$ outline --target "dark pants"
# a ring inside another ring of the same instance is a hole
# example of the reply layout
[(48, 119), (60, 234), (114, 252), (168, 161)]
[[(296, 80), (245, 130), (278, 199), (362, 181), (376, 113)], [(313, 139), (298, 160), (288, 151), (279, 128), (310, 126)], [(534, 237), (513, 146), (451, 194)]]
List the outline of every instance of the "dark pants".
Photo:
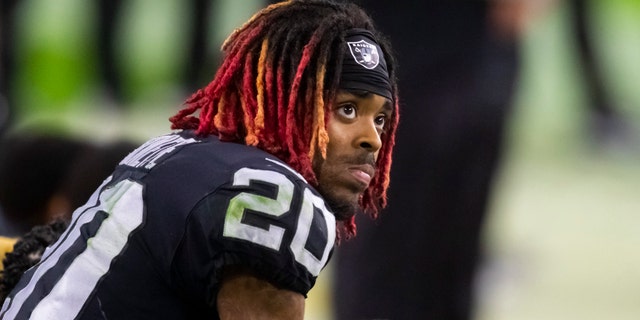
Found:
[(591, 36), (589, 30), (588, 5), (589, 1), (583, 0), (568, 0), (570, 10), (573, 15), (573, 31), (576, 37), (578, 53), (584, 74), (584, 79), (586, 87), (586, 92), (590, 100), (588, 104), (591, 108), (591, 111), (606, 117), (612, 115), (616, 112), (610, 102), (607, 94), (605, 88), (603, 76), (597, 61)]

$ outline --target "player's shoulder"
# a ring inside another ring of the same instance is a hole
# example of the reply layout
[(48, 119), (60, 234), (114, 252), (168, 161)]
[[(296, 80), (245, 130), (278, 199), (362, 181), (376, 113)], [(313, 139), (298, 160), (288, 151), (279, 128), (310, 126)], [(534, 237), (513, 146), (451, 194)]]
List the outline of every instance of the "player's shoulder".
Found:
[(239, 168), (246, 167), (277, 171), (291, 177), (305, 181), (302, 176), (276, 157), (258, 148), (237, 143), (220, 141), (216, 135), (197, 136), (193, 131), (187, 130), (156, 137), (148, 141), (128, 155), (119, 165), (148, 172), (155, 171), (177, 171), (186, 173), (190, 171), (195, 172), (215, 172), (219, 173), (235, 171)]
[(247, 192), (262, 191), (266, 184), (277, 186), (290, 184), (297, 189), (313, 189), (302, 176), (276, 157), (258, 148), (237, 143), (220, 141), (215, 135), (197, 136), (191, 131), (181, 131), (152, 139), (128, 155), (121, 163), (113, 181), (132, 180), (144, 185), (146, 198), (151, 209), (158, 205), (158, 210), (170, 206), (177, 208), (185, 217), (197, 203), (205, 198), (214, 197), (225, 197), (217, 200), (222, 203), (226, 202), (242, 189)]

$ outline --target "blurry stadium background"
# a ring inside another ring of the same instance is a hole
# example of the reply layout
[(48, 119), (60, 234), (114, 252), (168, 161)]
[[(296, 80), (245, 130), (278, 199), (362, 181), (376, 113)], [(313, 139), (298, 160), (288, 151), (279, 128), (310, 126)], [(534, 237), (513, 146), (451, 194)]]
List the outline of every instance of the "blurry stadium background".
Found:
[[(570, 24), (565, 7), (561, 5), (539, 19), (529, 30), (523, 44), (523, 67), (515, 109), (510, 122), (509, 149), (496, 186), (485, 234), (487, 253), (478, 278), (477, 294), (479, 301), (476, 320), (500, 320), (639, 319), (640, 309), (640, 134), (640, 1), (634, 0), (591, 1), (597, 52), (604, 63), (608, 89), (634, 131), (627, 140), (616, 140), (606, 144), (595, 144), (590, 131), (583, 82), (576, 59), (575, 40), (568, 33)], [(16, 77), (15, 131), (39, 128), (103, 140), (128, 138), (140, 141), (168, 131), (168, 118), (189, 94), (180, 84), (180, 73), (186, 59), (187, 37), (177, 27), (188, 19), (182, 0), (132, 0), (125, 3), (119, 35), (119, 68), (124, 71), (125, 94), (130, 99), (126, 106), (118, 106), (105, 94), (97, 77), (95, 47), (90, 40), (95, 32), (95, 2), (83, 0), (20, 0), (16, 20)], [(211, 9), (210, 52), (216, 51), (226, 35), (263, 4), (258, 0), (226, 0)], [(330, 265), (308, 297), (307, 319), (331, 319), (330, 285), (331, 269)]]

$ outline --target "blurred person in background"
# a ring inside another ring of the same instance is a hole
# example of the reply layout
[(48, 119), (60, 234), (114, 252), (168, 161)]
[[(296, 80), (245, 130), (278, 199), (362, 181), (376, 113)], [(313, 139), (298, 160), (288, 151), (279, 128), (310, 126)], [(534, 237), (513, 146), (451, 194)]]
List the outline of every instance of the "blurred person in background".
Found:
[(467, 320), (472, 318), (474, 277), (481, 253), (481, 233), (487, 210), (493, 179), (501, 161), (505, 129), (510, 112), (519, 66), (519, 40), (528, 22), (527, 1), (410, 1), (397, 4), (388, 1), (362, 0), (361, 4), (376, 17), (379, 28), (393, 39), (399, 61), (399, 84), (402, 89), (403, 119), (398, 132), (397, 152), (392, 167), (392, 184), (389, 190), (389, 206), (378, 221), (358, 220), (359, 239), (339, 247), (334, 267), (333, 302), (337, 319), (416, 319)]
[(191, 91), (195, 90), (205, 84), (209, 76), (211, 70), (214, 70), (221, 57), (218, 56), (218, 52), (209, 53), (208, 46), (208, 41), (211, 37), (207, 32), (211, 20), (211, 15), (210, 8), (219, 3), (219, 1), (209, 0), (192, 0), (191, 2), (189, 19), (191, 28), (189, 35), (190, 42), (185, 73), (182, 80), (187, 90)]
[(63, 216), (67, 220), (71, 218), (72, 211), (84, 204), (93, 192), (116, 167), (122, 159), (136, 148), (139, 144), (127, 139), (118, 139), (113, 141), (100, 143), (93, 143), (91, 148), (86, 149), (76, 157), (71, 168), (66, 176), (60, 184), (55, 194), (61, 199), (61, 211), (67, 213)]
[(113, 101), (118, 106), (122, 106), (125, 100), (123, 89), (123, 77), (120, 71), (117, 50), (117, 37), (121, 19), (121, 15), (123, 0), (99, 0), (97, 3), (97, 37), (96, 37), (98, 48), (97, 53), (98, 63), (97, 67), (99, 72), (100, 78), (105, 88), (106, 99)]
[[(68, 224), (71, 218), (72, 210), (82, 205), (91, 194), (113, 170), (121, 160), (138, 145), (126, 140), (118, 140), (116, 141), (88, 146), (72, 159), (66, 174), (58, 181), (56, 188), (40, 196), (25, 189), (15, 190), (23, 195), (19, 200), (41, 198), (46, 199), (39, 202), (48, 202), (45, 217), (40, 220), (44, 223), (32, 225), (30, 231), (13, 237), (0, 236), (0, 271), (4, 270), (0, 275), (0, 303), (17, 283), (23, 272), (38, 262), (45, 248), (57, 240)], [(21, 172), (31, 169), (20, 166), (14, 170)], [(24, 186), (37, 184), (40, 180), (22, 185)], [(49, 171), (56, 171), (56, 168), (49, 167)]]
[(15, 243), (18, 238), (29, 231), (33, 226), (45, 224), (61, 214), (58, 198), (54, 195), (72, 166), (73, 160), (89, 146), (81, 141), (62, 137), (36, 134), (22, 135), (7, 134), (0, 139), (0, 262), (7, 253), (12, 251)]
[(65, 213), (56, 194), (60, 186), (73, 167), (74, 160), (81, 154), (91, 147), (89, 143), (73, 138), (47, 134), (36, 134), (12, 133), (5, 136), (0, 142), (0, 206), (2, 210), (0, 218), (0, 235), (7, 237), (17, 237), (27, 232), (34, 226), (48, 223), (55, 217)]
[(45, 225), (54, 220), (69, 221), (73, 210), (83, 204), (90, 195), (110, 173), (121, 159), (134, 149), (134, 143), (124, 140), (120, 140), (99, 145), (92, 143), (60, 136), (40, 134), (36, 135), (27, 135), (16, 132), (4, 138), (0, 144), (0, 262), (5, 254), (11, 251), (15, 242), (36, 226)]
[(598, 59), (598, 51), (595, 45), (593, 28), (595, 28), (592, 20), (591, 9), (593, 2), (588, 0), (567, 0), (572, 25), (571, 33), (575, 38), (580, 69), (585, 88), (587, 118), (589, 122), (587, 126), (590, 137), (594, 146), (600, 151), (627, 151), (631, 150), (636, 151), (640, 146), (635, 145), (634, 130), (620, 109), (616, 106), (604, 74), (602, 59)]

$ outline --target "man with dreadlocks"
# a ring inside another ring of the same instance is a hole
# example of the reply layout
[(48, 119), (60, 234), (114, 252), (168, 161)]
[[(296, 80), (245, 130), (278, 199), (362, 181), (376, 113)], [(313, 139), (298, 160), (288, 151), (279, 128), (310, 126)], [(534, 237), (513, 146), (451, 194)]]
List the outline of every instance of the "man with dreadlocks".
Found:
[(395, 66), (388, 43), (377, 33), (369, 16), (354, 4), (314, 0), (295, 0), (269, 5), (233, 33), (222, 46), (224, 59), (212, 82), (186, 100), (185, 108), (171, 118), (173, 133), (150, 140), (124, 158), (88, 201), (74, 212), (70, 225), (55, 243), (48, 247), (39, 263), (25, 273), (2, 305), (0, 319), (299, 319), (303, 318), (305, 297), (333, 252), (334, 240), (355, 235), (354, 214), (358, 211), (375, 216), (385, 205), (392, 151), (398, 118)]

